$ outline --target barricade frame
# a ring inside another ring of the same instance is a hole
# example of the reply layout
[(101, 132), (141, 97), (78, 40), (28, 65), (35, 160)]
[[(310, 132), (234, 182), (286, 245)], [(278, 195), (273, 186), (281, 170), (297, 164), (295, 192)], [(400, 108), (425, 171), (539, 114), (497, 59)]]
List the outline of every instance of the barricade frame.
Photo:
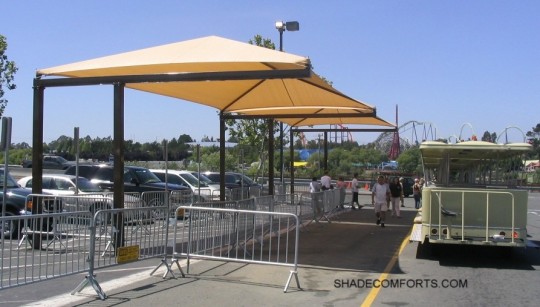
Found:
[[(182, 224), (185, 229), (187, 224), (187, 245), (184, 241), (181, 251), (177, 251), (178, 235), (178, 223), (175, 224), (173, 253), (170, 266), (176, 264), (184, 278), (185, 275), (179, 262), (183, 256), (187, 261), (187, 270), (189, 274), (190, 260), (195, 258), (204, 259), (257, 264), (287, 266), (292, 268), (283, 291), (286, 293), (294, 276), (297, 287), (301, 289), (298, 274), (298, 255), (300, 222), (297, 214), (279, 212), (233, 209), (212, 208), (197, 206), (183, 206), (178, 208), (197, 213), (190, 213), (191, 218)], [(281, 234), (285, 234), (286, 242), (285, 255), (288, 255), (289, 233), (291, 228), (288, 224), (284, 229), (280, 226), (277, 246), (278, 255), (271, 255), (272, 249), (272, 239), (273, 233), (272, 229), (265, 232), (265, 226), (272, 227), (273, 224), (267, 224), (257, 225), (258, 216), (267, 216), (269, 220), (294, 219), (294, 254), (292, 263), (289, 263), (287, 256), (284, 262), (279, 262), (279, 252), (283, 252), (279, 248)], [(231, 257), (232, 247), (238, 249), (242, 244), (248, 245), (261, 244), (261, 256), (257, 259), (246, 259), (246, 257)], [(202, 225), (208, 229), (215, 228), (205, 232), (193, 232), (198, 225), (193, 222), (195, 217), (204, 211), (212, 212), (209, 219), (200, 220)], [(249, 222), (241, 225), (240, 216), (254, 216), (243, 220), (252, 220), (253, 228), (260, 227), (260, 234), (264, 234), (253, 243), (258, 233), (254, 230), (250, 235)], [(199, 254), (199, 245), (195, 253), (193, 244), (195, 240), (202, 245), (205, 253), (209, 250), (216, 250), (220, 253), (215, 255)], [(233, 220), (229, 223), (234, 227), (228, 227), (213, 219), (214, 216), (230, 216)], [(275, 256), (277, 261), (264, 260), (262, 253), (265, 238), (269, 241), (268, 259)], [(231, 231), (227, 233), (217, 231), (223, 229)], [(221, 253), (222, 249), (227, 249), (225, 253)], [(214, 234), (208, 235), (212, 230)]]

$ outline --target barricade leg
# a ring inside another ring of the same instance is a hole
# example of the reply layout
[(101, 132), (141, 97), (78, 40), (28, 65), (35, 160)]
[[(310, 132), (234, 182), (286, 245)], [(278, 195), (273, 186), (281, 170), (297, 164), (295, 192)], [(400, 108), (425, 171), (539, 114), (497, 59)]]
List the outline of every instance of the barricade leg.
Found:
[(102, 300), (106, 300), (107, 296), (103, 290), (101, 288), (99, 284), (95, 278), (95, 275), (87, 275), (83, 281), (71, 292), (71, 295), (73, 295), (77, 292), (81, 292), (89, 283), (92, 286), (100, 298)]
[(25, 243), (27, 244), (25, 245), (33, 246), (31, 240), (30, 241), (30, 236), (28, 234), (28, 230), (25, 226), (25, 228), (23, 228), (24, 232), (23, 235), (18, 244), (18, 249), (20, 249), (22, 244)]
[[(163, 278), (164, 278), (170, 273), (175, 280), (177, 278), (171, 268), (173, 262), (171, 262), (170, 266), (167, 262), (167, 260), (165, 256), (163, 259), (162, 257), (161, 263), (149, 274), (152, 275), (162, 266), (165, 266), (166, 270), (164, 274), (163, 273)], [(177, 263), (182, 275), (182, 277), (186, 277), (185, 276), (181, 268), (178, 263)]]
[(67, 249), (67, 247), (63, 244), (62, 239), (62, 234), (60, 230), (58, 228), (58, 220), (55, 218), (53, 218), (53, 229), (52, 231), (53, 235), (53, 239), (49, 241), (46, 247), (47, 249), (51, 245), (58, 241), (62, 248)]
[(94, 270), (95, 253), (96, 235), (96, 225), (94, 220), (92, 220), (90, 228), (90, 247), (88, 255), (88, 259), (89, 267), (88, 273), (85, 278), (71, 293), (73, 296), (76, 292), (80, 292), (89, 284), (92, 286), (101, 300), (106, 300), (107, 296), (100, 286), (98, 282), (95, 277)]
[(292, 278), (293, 276), (294, 275), (297, 286), (301, 291), (303, 289), (301, 288), (298, 276), (298, 272), (296, 270), (292, 270), (291, 272), (290, 270), (290, 274), (288, 278), (288, 279), (284, 288), (284, 292), (287, 292), (289, 286)]
[(165, 278), (166, 276), (169, 272), (174, 276), (172, 269), (171, 269), (173, 264), (176, 264), (181, 274), (182, 278), (185, 278), (185, 274), (181, 267), (179, 263), (179, 259), (175, 257), (173, 257), (171, 261), (171, 263), (169, 267), (169, 270), (166, 272), (165, 273), (163, 277)]

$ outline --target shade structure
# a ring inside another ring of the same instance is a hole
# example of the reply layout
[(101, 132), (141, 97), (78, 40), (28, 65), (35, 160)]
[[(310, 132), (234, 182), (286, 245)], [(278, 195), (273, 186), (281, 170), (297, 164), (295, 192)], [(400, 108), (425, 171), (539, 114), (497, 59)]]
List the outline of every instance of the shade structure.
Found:
[[(310, 58), (273, 50), (215, 36), (200, 38), (128, 52), (50, 68), (38, 70), (37, 76), (59, 76), (73, 78), (117, 78), (117, 82), (125, 82), (125, 87), (194, 102), (218, 109), (221, 113), (274, 118), (292, 126), (308, 126), (322, 124), (353, 124), (393, 126), (376, 117), (374, 107), (347, 96), (334, 88), (312, 71)], [(306, 76), (285, 78), (247, 77), (248, 72), (283, 72), (305, 70), (310, 72)], [(156, 78), (129, 78), (129, 76), (182, 76), (201, 72), (203, 76), (194, 80), (166, 81)], [(213, 74), (229, 72), (229, 77), (213, 78)]]
[[(302, 118), (277, 118), (277, 120), (283, 122), (288, 125), (294, 127), (299, 127), (329, 125), (347, 126), (351, 125), (370, 126), (379, 126), (395, 128), (395, 125), (374, 115), (357, 112), (354, 110), (348, 110), (341, 108), (327, 110), (327, 113), (315, 113)], [(314, 117), (318, 114), (326, 114), (326, 116), (320, 117)], [(330, 112), (333, 115), (329, 115)]]
[[(115, 207), (122, 207), (123, 184), (121, 179), (123, 168), (123, 115), (125, 87), (194, 102), (216, 108), (220, 111), (220, 170), (222, 177), (220, 188), (224, 197), (225, 147), (225, 115), (256, 116), (260, 118), (271, 118), (284, 121), (288, 119), (294, 120), (290, 125), (309, 125), (304, 120), (308, 118), (316, 118), (320, 121), (312, 124), (332, 124), (341, 117), (354, 118), (356, 124), (371, 124), (378, 121), (373, 107), (344, 95), (319, 77), (311, 69), (311, 64), (308, 58), (213, 36), (201, 38), (129, 52), (38, 70), (34, 81), (33, 162), (36, 166), (31, 174), (36, 178), (41, 178), (40, 156), (43, 151), (43, 92), (46, 87), (109, 84), (114, 86), (114, 135), (115, 185), (122, 187), (115, 190)], [(273, 191), (273, 151), (269, 152), (269, 191)], [(32, 192), (41, 193), (42, 182), (37, 180)], [(269, 136), (269, 147), (273, 146), (273, 138)]]

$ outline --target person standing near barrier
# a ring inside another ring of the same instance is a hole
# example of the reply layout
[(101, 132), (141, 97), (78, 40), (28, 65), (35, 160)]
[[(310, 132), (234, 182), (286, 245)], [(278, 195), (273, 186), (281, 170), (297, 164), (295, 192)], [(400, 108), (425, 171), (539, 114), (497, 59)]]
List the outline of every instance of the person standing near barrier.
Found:
[(317, 181), (317, 177), (313, 177), (312, 180), (312, 182), (310, 184), (310, 192), (312, 193), (316, 193), (321, 191), (321, 186), (319, 182)]
[(331, 189), (331, 178), (327, 170), (325, 170), (324, 174), (321, 178), (321, 186), (322, 190), (327, 190)]
[(346, 193), (346, 184), (344, 180), (344, 177), (340, 176), (337, 181), (336, 186), (339, 191), (339, 205), (343, 210), (344, 206)]
[(374, 207), (375, 213), (377, 218), (376, 223), (377, 225), (381, 224), (381, 227), (385, 227), (385, 222), (386, 212), (388, 209), (387, 203), (390, 198), (390, 191), (389, 187), (385, 182), (385, 177), (379, 174), (377, 181), (374, 185), (372, 191), (372, 204)]
[(358, 181), (357, 176), (358, 178), (358, 173), (354, 173), (353, 178), (351, 184), (352, 194), (351, 209), (356, 210), (355, 203), (358, 207), (359, 210), (361, 208), (359, 203), (358, 200), (359, 193), (358, 186)]
[(403, 189), (398, 177), (393, 177), (389, 185), (389, 187), (391, 195), (391, 215), (400, 218), (400, 206), (401, 200), (403, 196)]
[(418, 209), (420, 208), (421, 192), (421, 186), (417, 177), (414, 181), (415, 181), (414, 185), (413, 186), (413, 195), (415, 203), (415, 208)]
[(322, 200), (321, 185), (317, 180), (317, 177), (313, 177), (311, 182), (310, 185), (310, 190), (312, 201), (313, 211), (315, 215), (320, 214), (322, 211), (321, 204), (322, 206), (321, 198)]

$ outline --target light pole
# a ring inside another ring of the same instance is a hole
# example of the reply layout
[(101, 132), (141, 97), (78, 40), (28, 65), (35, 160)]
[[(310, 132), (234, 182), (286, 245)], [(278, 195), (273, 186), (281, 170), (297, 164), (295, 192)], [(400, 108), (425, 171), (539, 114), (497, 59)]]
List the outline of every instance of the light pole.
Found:
[[(282, 52), (283, 50), (283, 33), (285, 30), (290, 31), (299, 31), (299, 22), (295, 21), (286, 22), (280, 21), (275, 22), (275, 26), (279, 33), (280, 38), (279, 39), (279, 51)], [(283, 132), (284, 134), (283, 122), (280, 122), (280, 138), (281, 142), (280, 149), (280, 171), (281, 187), (284, 187), (284, 177), (283, 146), (284, 148), (283, 139)]]

